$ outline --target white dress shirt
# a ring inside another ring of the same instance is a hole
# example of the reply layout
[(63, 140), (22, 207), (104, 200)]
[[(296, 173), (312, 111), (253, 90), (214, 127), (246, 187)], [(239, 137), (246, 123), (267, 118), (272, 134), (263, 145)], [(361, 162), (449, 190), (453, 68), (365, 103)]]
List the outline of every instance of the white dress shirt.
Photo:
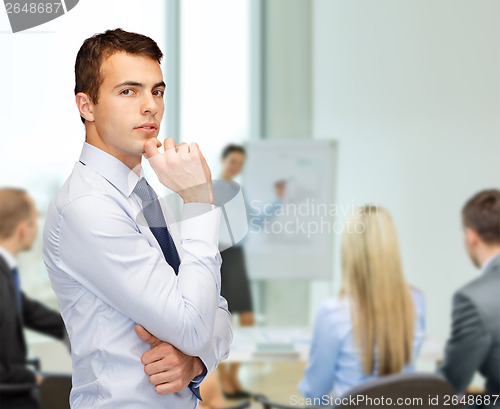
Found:
[(198, 400), (189, 387), (176, 394), (158, 395), (150, 382), (139, 359), (151, 346), (138, 338), (133, 328), (137, 322), (158, 338), (173, 345), (186, 354), (200, 357), (209, 372), (213, 371), (221, 360), (227, 357), (232, 339), (231, 319), (226, 300), (220, 296), (220, 255), (218, 251), (218, 232), (220, 220), (220, 209), (208, 204), (184, 204), (181, 226), (171, 224), (167, 213), (166, 219), (181, 260), (178, 277), (165, 260), (159, 245), (146, 223), (140, 217), (142, 203), (133, 191), (140, 177), (116, 158), (85, 142), (80, 158), (68, 179), (49, 206), (44, 231), (43, 257), (70, 337), (73, 366), (73, 387), (70, 399), (72, 409), (89, 409), (196, 408)]
[(7, 265), (11, 270), (17, 267), (17, 261), (15, 257), (9, 251), (4, 248), (0, 246), (0, 257), (2, 257), (5, 261), (7, 264)]

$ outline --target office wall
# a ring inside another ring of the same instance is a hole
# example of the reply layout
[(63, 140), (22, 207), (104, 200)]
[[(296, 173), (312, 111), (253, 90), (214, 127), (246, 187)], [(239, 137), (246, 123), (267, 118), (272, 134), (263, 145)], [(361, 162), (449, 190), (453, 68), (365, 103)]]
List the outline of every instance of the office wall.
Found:
[(266, 0), (261, 2), (261, 35), (263, 40), (261, 45), (262, 61), (262, 98), (261, 102), (262, 118), (262, 135), (256, 135), (268, 139), (302, 139), (311, 137), (312, 116), (311, 107), (311, 81), (312, 57), (311, 53), (312, 21), (312, 1), (292, 0)]
[[(98, 0), (84, 0), (67, 14), (36, 28), (14, 34), (11, 33), (7, 13), (0, 13), (0, 49), (2, 53), (2, 62), (0, 66), (0, 76), (4, 79), (3, 96), (0, 100), (0, 122), (2, 129), (0, 140), (0, 187), (17, 186), (26, 189), (34, 198), (40, 213), (40, 232), (32, 250), (20, 255), (21, 286), (27, 294), (55, 308), (57, 305), (41, 255), (43, 220), (48, 204), (69, 175), (79, 156), (84, 140), (84, 127), (80, 120), (74, 97), (74, 67), (76, 55), (81, 45), (86, 38), (96, 33), (119, 27), (149, 35), (157, 41), (161, 49), (165, 50), (166, 35), (165, 28), (158, 24), (151, 24), (149, 17), (152, 9), (160, 16), (166, 14), (166, 4), (161, 0), (149, 0), (139, 3), (134, 0), (109, 0), (104, 3)], [(167, 70), (164, 62), (163, 71)], [(162, 131), (163, 138), (166, 127)]]
[[(376, 202), (388, 208), (393, 214), (399, 233), (405, 271), (410, 282), (424, 291), (427, 297), (428, 334), (436, 338), (447, 338), (449, 329), (452, 292), (478, 274), (469, 261), (463, 248), (459, 212), (465, 200), (479, 189), (500, 185), (500, 3), (496, 1), (481, 1), (443, 0), (438, 2), (425, 0), (383, 0), (375, 2), (360, 1), (314, 0), (313, 20), (313, 73), (314, 139), (332, 138), (339, 141), (338, 185), (337, 198), (342, 203)], [(337, 257), (335, 282), (338, 287), (339, 267)]]
[[(260, 130), (250, 137), (269, 140), (286, 139), (308, 139), (312, 137), (312, 111), (311, 107), (312, 85), (312, 1), (294, 0), (266, 0), (252, 3), (258, 10), (258, 21), (252, 21), (252, 38), (259, 37), (257, 46), (259, 57), (253, 56), (254, 70), (258, 78), (259, 88), (254, 84), (251, 91), (258, 101), (259, 121), (254, 127)], [(253, 280), (253, 294), (256, 301), (254, 307), (257, 314), (266, 324), (282, 326), (293, 325), (308, 325), (316, 308), (312, 295), (317, 294), (311, 286), (316, 280), (294, 278), (285, 280)], [(293, 272), (294, 277), (303, 275)]]

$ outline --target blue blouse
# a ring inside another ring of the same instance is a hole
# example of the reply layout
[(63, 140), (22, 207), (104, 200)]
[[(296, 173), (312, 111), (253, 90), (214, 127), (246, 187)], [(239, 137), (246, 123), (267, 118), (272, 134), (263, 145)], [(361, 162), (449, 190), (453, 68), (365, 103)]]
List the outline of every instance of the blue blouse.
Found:
[[(321, 398), (326, 395), (337, 397), (342, 395), (351, 388), (366, 381), (376, 378), (378, 370), (376, 361), (373, 374), (367, 375), (363, 373), (362, 356), (354, 341), (348, 298), (332, 298), (323, 302), (317, 314), (310, 354), (309, 363), (306, 369), (304, 378), (299, 385), (300, 392), (307, 398)], [(417, 290), (411, 289), (416, 308), (416, 320), (414, 338), (413, 361), (405, 367), (402, 372), (410, 372), (415, 371), (415, 362), (419, 354), (424, 337), (425, 325), (425, 300), (423, 294)]]

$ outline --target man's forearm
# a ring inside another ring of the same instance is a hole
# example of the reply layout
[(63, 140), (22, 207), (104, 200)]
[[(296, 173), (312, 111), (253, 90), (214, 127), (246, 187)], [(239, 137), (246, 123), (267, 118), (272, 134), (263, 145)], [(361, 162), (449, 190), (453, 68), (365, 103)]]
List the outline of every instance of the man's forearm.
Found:
[(216, 317), (211, 349), (200, 355), (200, 358), (207, 369), (207, 375), (216, 369), (220, 362), (228, 357), (233, 336), (231, 321), (231, 315), (227, 308), (227, 301), (222, 297), (220, 297), (219, 306)]

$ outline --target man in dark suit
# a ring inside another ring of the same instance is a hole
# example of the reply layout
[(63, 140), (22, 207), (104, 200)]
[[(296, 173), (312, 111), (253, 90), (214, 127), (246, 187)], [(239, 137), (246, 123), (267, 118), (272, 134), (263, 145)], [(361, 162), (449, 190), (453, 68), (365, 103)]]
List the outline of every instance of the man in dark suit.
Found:
[(481, 269), (480, 275), (457, 291), (453, 299), (452, 325), (451, 334), (446, 346), (444, 361), (440, 370), (458, 393), (464, 393), (477, 370), (486, 380), (484, 395), (471, 398), (468, 404), (473, 407), (472, 402), (479, 407), (500, 407), (500, 400), (491, 395), (500, 395), (500, 190), (493, 189), (480, 192), (471, 198), (462, 209), (462, 217), (465, 234), (465, 243), (468, 254), (475, 266)]
[[(26, 367), (27, 350), (23, 330), (23, 326), (63, 340), (66, 334), (64, 325), (60, 315), (28, 297), (21, 291), (16, 259), (17, 255), (21, 252), (30, 249), (36, 237), (37, 231), (37, 212), (33, 201), (24, 191), (17, 189), (0, 189), (0, 368), (0, 383), (2, 387), (0, 394), (0, 408), (5, 409), (39, 408), (36, 400), (32, 397), (29, 385), (40, 384), (43, 379), (41, 375), (34, 373)], [(4, 390), (10, 388), (14, 385), (27, 385), (25, 389), (16, 393)]]

